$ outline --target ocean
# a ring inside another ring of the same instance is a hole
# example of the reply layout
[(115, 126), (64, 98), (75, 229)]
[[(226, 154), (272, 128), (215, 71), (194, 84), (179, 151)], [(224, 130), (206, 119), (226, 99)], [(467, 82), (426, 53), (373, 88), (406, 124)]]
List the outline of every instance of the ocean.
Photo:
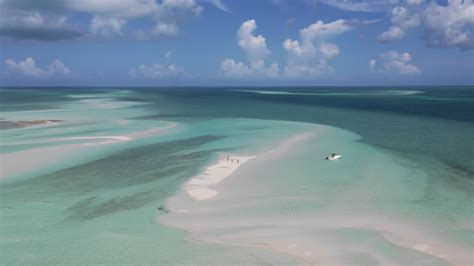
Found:
[[(408, 265), (468, 265), (474, 263), (474, 107), (474, 87), (178, 87), (60, 88), (4, 88), (0, 89), (0, 264), (153, 264), (176, 265), (188, 264), (209, 265), (235, 264)], [(332, 153), (342, 154), (342, 159), (333, 161), (324, 159)]]

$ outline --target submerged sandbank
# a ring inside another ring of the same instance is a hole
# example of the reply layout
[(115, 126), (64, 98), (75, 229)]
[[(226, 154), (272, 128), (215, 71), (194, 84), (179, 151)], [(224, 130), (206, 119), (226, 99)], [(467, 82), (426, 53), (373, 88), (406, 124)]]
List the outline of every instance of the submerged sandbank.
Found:
[[(41, 174), (46, 174), (97, 159), (103, 156), (134, 145), (138, 145), (140, 140), (161, 136), (177, 126), (177, 123), (170, 123), (159, 127), (153, 126), (147, 129), (129, 132), (125, 131), (122, 135), (85, 135), (73, 132), (66, 137), (40, 137), (36, 140), (20, 141), (11, 141), (7, 144), (11, 146), (18, 145), (36, 145), (41, 144), (42, 146), (12, 152), (0, 153), (0, 182), (25, 178)], [(47, 131), (43, 134), (47, 135)]]
[(14, 122), (21, 126), (28, 126), (46, 124), (55, 124), (63, 122), (63, 120), (55, 119), (38, 119), (34, 120), (24, 120), (16, 121)]
[[(352, 133), (332, 127), (315, 126), (313, 130), (290, 136), (275, 147), (270, 147), (231, 175), (223, 182), (213, 185), (212, 190), (219, 191), (218, 196), (209, 201), (194, 199), (186, 189), (189, 183), (208, 185), (208, 181), (188, 181), (178, 193), (167, 201), (166, 208), (169, 212), (157, 217), (156, 222), (172, 227), (186, 230), (193, 239), (226, 245), (245, 246), (270, 249), (293, 257), (303, 263), (312, 264), (348, 264), (369, 265), (373, 264), (396, 265), (416, 264), (441, 265), (449, 264), (462, 265), (473, 261), (470, 248), (451, 241), (428, 220), (416, 216), (417, 200), (422, 199), (427, 176), (417, 170), (408, 169), (398, 163), (393, 155), (356, 141), (357, 137)], [(339, 161), (325, 161), (324, 156), (333, 150), (344, 154), (344, 159)], [(217, 195), (211, 191), (201, 191), (201, 195), (212, 197)]]
[(49, 125), (56, 125), (61, 123), (65, 121), (64, 120), (56, 119), (35, 119), (31, 120), (15, 120), (17, 121), (11, 120), (0, 120), (0, 130), (13, 129), (32, 126)]

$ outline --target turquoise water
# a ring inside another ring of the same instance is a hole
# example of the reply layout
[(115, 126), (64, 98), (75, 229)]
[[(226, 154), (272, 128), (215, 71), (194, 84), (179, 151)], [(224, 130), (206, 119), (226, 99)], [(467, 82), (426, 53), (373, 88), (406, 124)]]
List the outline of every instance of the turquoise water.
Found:
[[(273, 263), (404, 264), (409, 263), (435, 265), (471, 263), (474, 240), (473, 228), (474, 150), (474, 88), (442, 88), (409, 88), (209, 88), (45, 89), (3, 89), (1, 96), (0, 164), (2, 168), (0, 186), (0, 245), (2, 264), (96, 263), (227, 264)], [(218, 186), (219, 196), (206, 202), (195, 202), (185, 198), (180, 191), (180, 185), (224, 154), (257, 155), (257, 159), (248, 163)], [(62, 123), (19, 127), (13, 121), (58, 118)], [(312, 138), (279, 148), (291, 138), (302, 134), (312, 134)], [(344, 154), (343, 160), (329, 163), (322, 158), (334, 151)], [(179, 205), (193, 208), (190, 214), (164, 213)], [(266, 154), (274, 148), (275, 154)]]

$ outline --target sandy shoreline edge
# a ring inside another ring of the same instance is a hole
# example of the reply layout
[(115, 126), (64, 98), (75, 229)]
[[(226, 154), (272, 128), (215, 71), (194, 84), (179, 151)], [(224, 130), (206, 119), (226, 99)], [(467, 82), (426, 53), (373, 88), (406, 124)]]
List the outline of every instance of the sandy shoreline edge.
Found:
[(225, 158), (220, 158), (217, 163), (206, 168), (206, 170), (198, 175), (193, 177), (186, 183), (185, 183), (183, 188), (190, 197), (196, 200), (206, 200), (215, 197), (218, 193), (213, 187), (229, 176), (233, 173), (242, 165), (248, 161), (252, 159), (256, 158), (256, 156), (228, 156)]
[[(406, 257), (396, 257), (395, 250), (403, 253), (410, 258), (432, 263), (461, 265), (469, 259), (469, 253), (457, 246), (451, 246), (431, 234), (430, 230), (421, 230), (420, 225), (402, 217), (382, 216), (378, 213), (361, 213), (355, 216), (323, 212), (300, 215), (294, 217), (282, 216), (278, 213), (262, 215), (248, 215), (243, 219), (237, 216), (230, 216), (223, 211), (231, 213), (246, 208), (255, 208), (258, 204), (240, 197), (227, 198), (226, 182), (216, 187), (221, 190), (221, 197), (211, 201), (205, 201), (217, 196), (214, 186), (227, 177), (232, 181), (234, 176), (229, 176), (239, 168), (239, 165), (231, 171), (225, 168), (229, 162), (221, 158), (217, 162), (207, 168), (201, 173), (184, 183), (180, 192), (166, 201), (167, 212), (156, 217), (155, 222), (167, 226), (187, 231), (193, 240), (223, 245), (252, 247), (269, 249), (297, 260), (300, 264), (344, 264), (345, 249), (357, 251), (361, 258), (376, 261), (382, 264), (404, 264)], [(243, 169), (244, 173), (235, 175), (236, 179), (241, 179), (261, 163), (277, 160), (292, 154), (307, 141), (315, 137), (323, 137), (331, 132), (309, 131), (293, 135), (281, 141), (278, 145), (257, 153), (254, 161)], [(346, 232), (361, 235), (361, 241), (373, 241), (377, 246), (359, 246), (357, 242), (350, 238), (343, 240), (337, 237)], [(225, 174), (221, 178), (216, 170), (220, 168)], [(391, 249), (389, 251), (378, 248), (379, 244)], [(212, 178), (217, 178), (214, 183)]]

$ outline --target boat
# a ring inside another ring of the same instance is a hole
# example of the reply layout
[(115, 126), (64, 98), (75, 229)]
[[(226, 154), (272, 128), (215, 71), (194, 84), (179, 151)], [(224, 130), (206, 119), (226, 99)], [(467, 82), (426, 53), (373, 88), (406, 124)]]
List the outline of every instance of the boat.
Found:
[(336, 154), (337, 153), (332, 153), (332, 154), (324, 159), (329, 160), (338, 160), (342, 158), (342, 155)]

